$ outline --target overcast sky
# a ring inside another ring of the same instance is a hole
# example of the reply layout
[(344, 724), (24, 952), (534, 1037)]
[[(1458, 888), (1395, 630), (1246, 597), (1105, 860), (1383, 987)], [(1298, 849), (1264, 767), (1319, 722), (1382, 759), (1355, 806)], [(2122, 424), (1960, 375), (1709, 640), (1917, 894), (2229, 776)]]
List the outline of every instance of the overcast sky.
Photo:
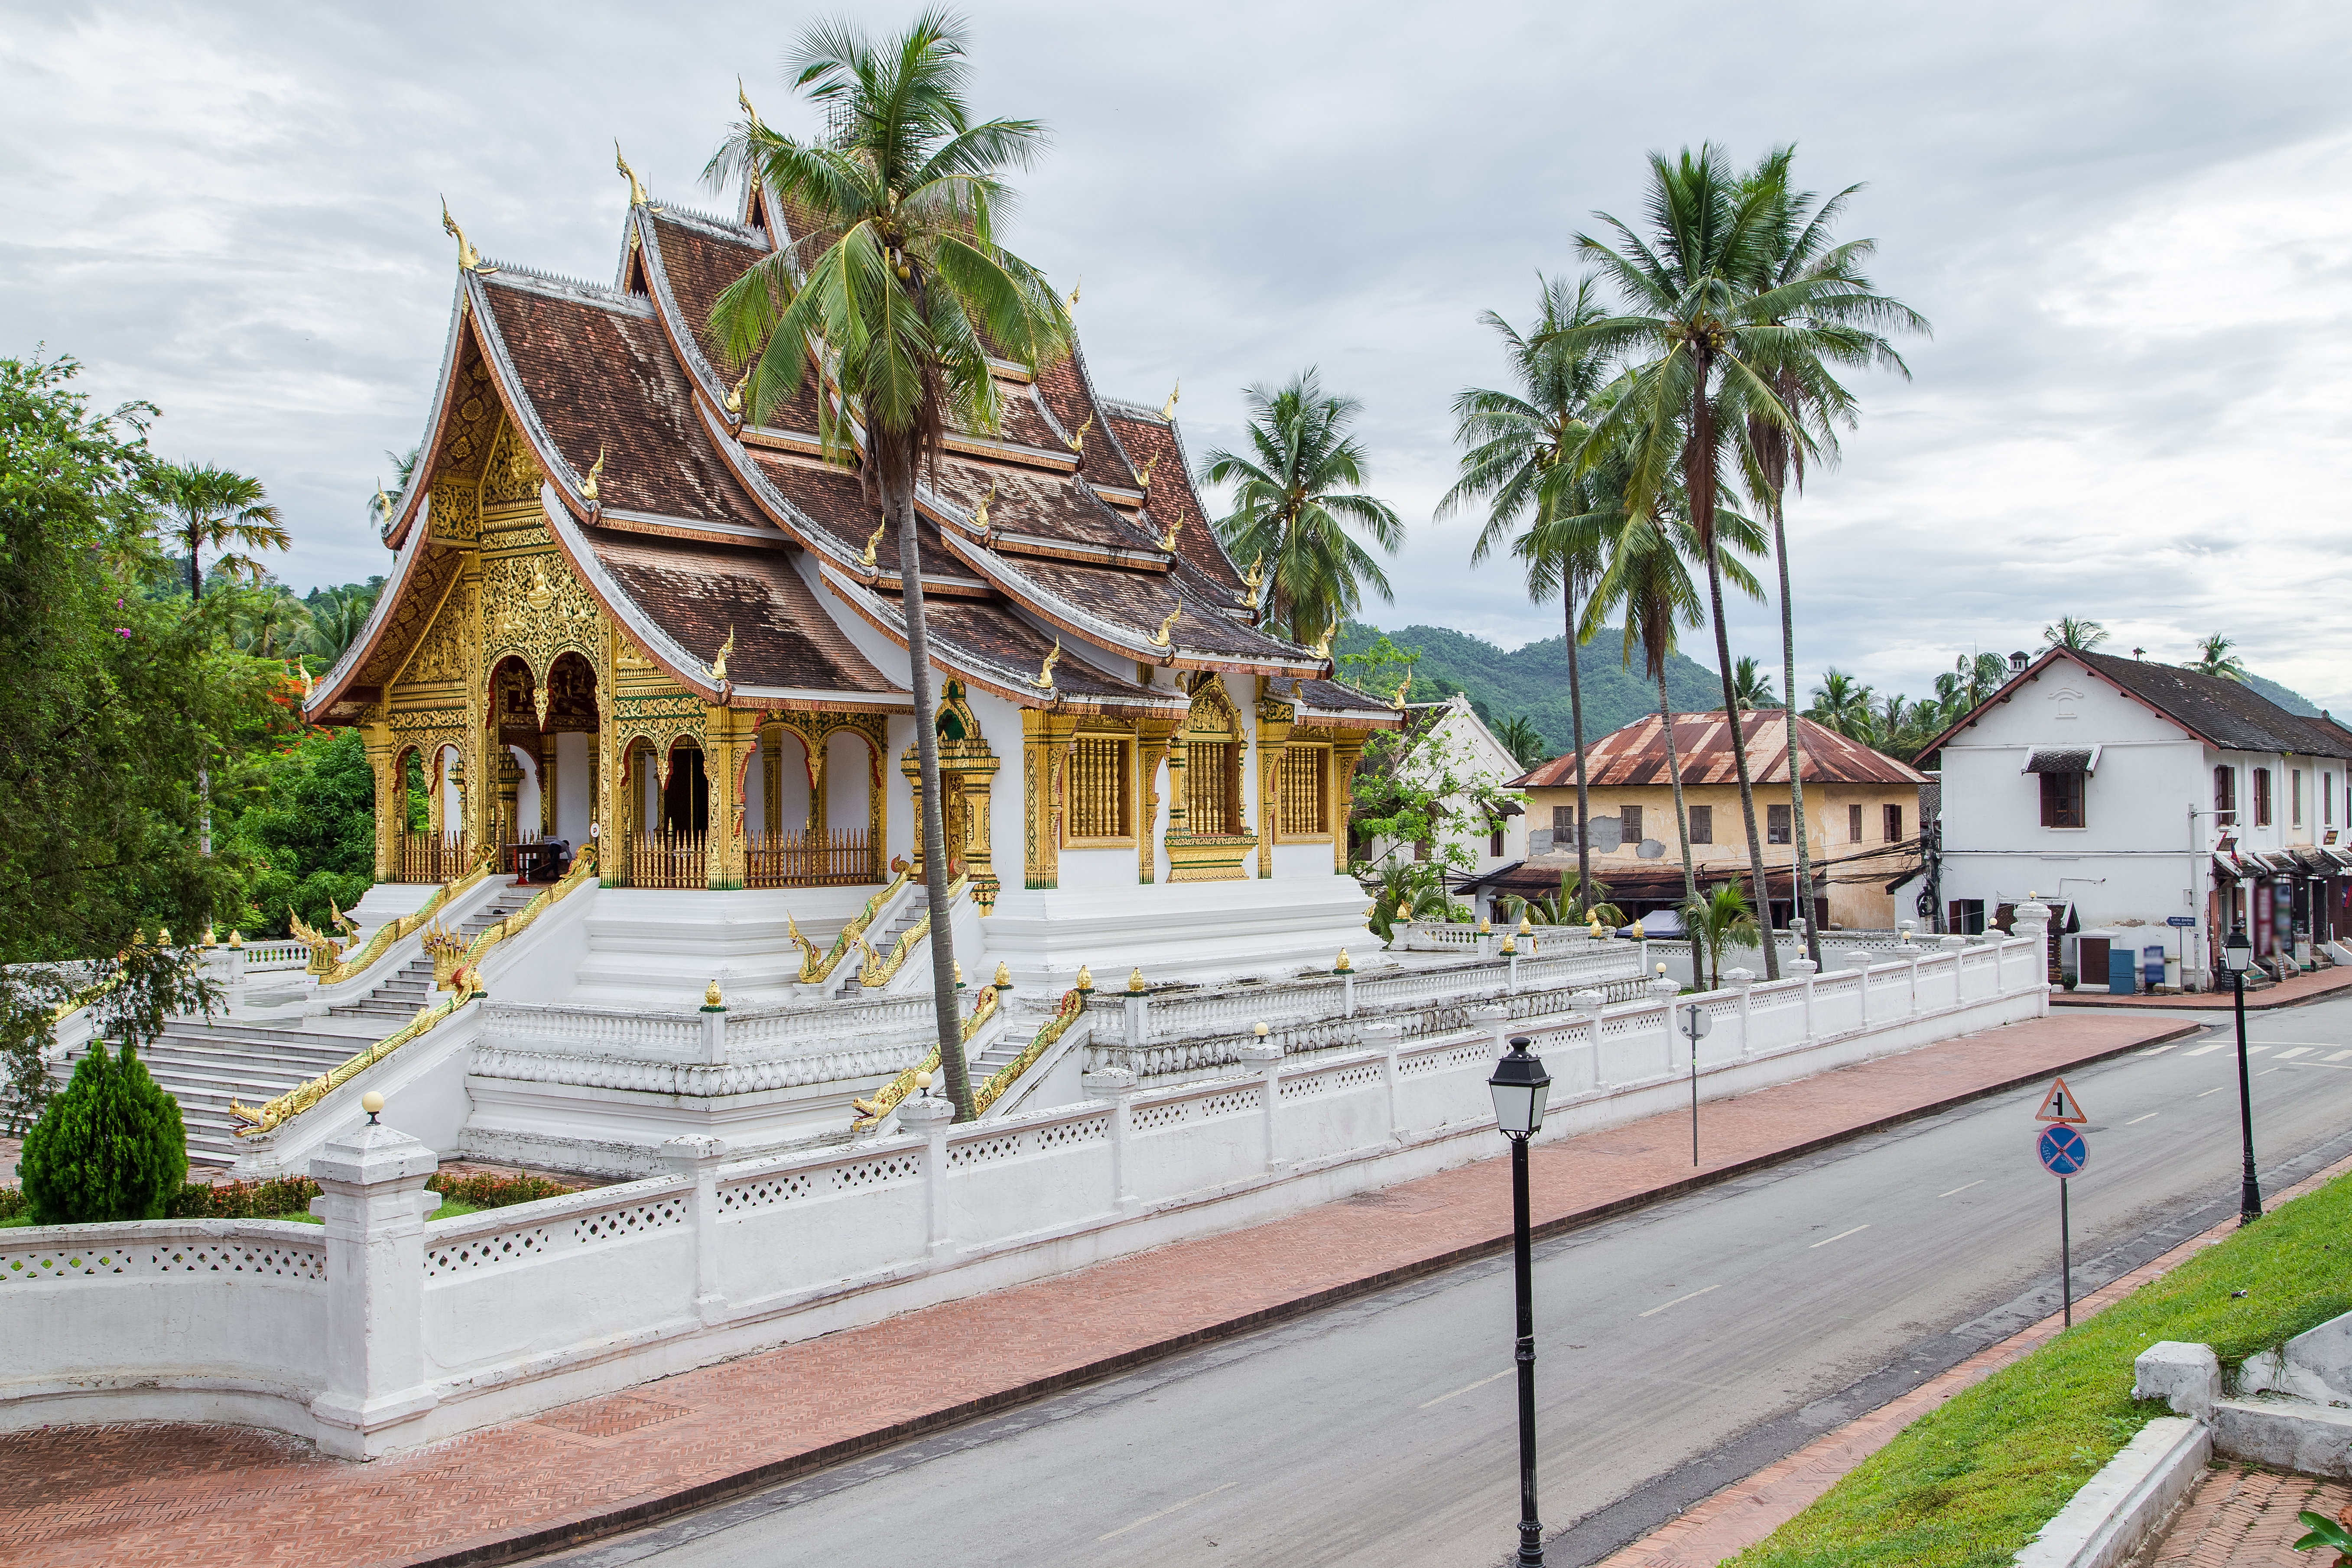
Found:
[[(1648, 152), (1716, 138), (1742, 161), (1788, 140), (1811, 188), (1867, 182), (1844, 232), (1879, 240), (1878, 281), (1933, 321), (1935, 338), (1906, 345), (1916, 379), (1868, 375), (1843, 464), (1791, 503), (1801, 681), (1832, 664), (1917, 696), (1959, 651), (2029, 647), (2061, 613), (2104, 621), (2116, 650), (2183, 660), (2206, 631), (2236, 637), (2254, 668), (2352, 712), (2347, 509), (2352, 491), (2352, 205), (2346, 198), (2352, 12), (2329, 5), (973, 5), (977, 110), (1044, 119), (1055, 136), (1008, 237), (1065, 286), (1085, 279), (1077, 321), (1102, 390), (1157, 405), (1180, 376), (1192, 454), (1237, 438), (1243, 387), (1313, 364), (1362, 404), (1374, 485), (1410, 525), (1381, 624), (1445, 624), (1512, 646), (1559, 629), (1501, 565), (1468, 566), (1475, 520), (1429, 521), (1454, 462), (1448, 399), (1503, 373), (1482, 309), (1528, 318), (1538, 270), (1566, 270), (1594, 208), (1633, 215)], [(160, 405), (159, 449), (255, 473), (285, 508), (297, 541), (279, 574), (299, 589), (383, 570), (363, 502), (422, 430), (456, 277), (439, 197), (494, 258), (604, 282), (614, 278), (626, 186), (611, 167), (615, 136), (660, 200), (723, 209), (698, 174), (733, 115), (737, 75), (772, 123), (803, 126), (778, 62), (811, 10), (778, 5), (69, 6), (0, 0), (0, 354), (73, 353), (95, 398)], [(1733, 614), (1734, 651), (1769, 654), (1777, 639), (1769, 609)], [(862, 6), (883, 27), (914, 14)]]

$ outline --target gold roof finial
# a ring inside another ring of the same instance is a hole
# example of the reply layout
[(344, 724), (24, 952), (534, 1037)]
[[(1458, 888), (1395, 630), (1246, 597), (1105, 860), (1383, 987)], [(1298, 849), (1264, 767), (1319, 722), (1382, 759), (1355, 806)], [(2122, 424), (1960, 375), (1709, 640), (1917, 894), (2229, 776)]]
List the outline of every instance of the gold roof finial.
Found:
[(1084, 440), (1094, 421), (1094, 416), (1090, 414), (1070, 442), (1072, 452), (1083, 455)]
[(710, 679), (715, 682), (723, 685), (728, 680), (728, 660), (736, 646), (735, 628), (730, 625), (730, 631), (709, 668)]
[(886, 515), (866, 541), (861, 558), (863, 565), (870, 569), (877, 565), (877, 552), (878, 545), (887, 526), (888, 520)]
[(651, 201), (641, 181), (625, 160), (616, 138), (614, 144), (616, 170), (627, 179), (630, 188), (631, 206), (645, 206), (650, 211), (659, 210)]
[(760, 124), (758, 113), (750, 101), (741, 79), (739, 74), (739, 103), (750, 121), (754, 125)]
[(1391, 707), (1402, 711), (1406, 706), (1406, 698), (1412, 683), (1412, 677), (1408, 674), (1401, 683), (1391, 700)]
[(462, 271), (472, 271), (482, 276), (488, 276), (496, 272), (499, 268), (485, 264), (483, 258), (475, 248), (448, 210), (445, 197), (443, 201), (443, 225), (446, 232), (457, 239), (460, 247), (458, 264)]
[(1331, 658), (1331, 641), (1337, 626), (1336, 622), (1326, 627), (1320, 637), (1311, 649), (1312, 654), (1319, 660), (1328, 661)]
[(752, 372), (747, 369), (741, 379), (732, 387), (724, 402), (724, 409), (727, 414), (739, 419), (743, 416), (745, 406), (745, 395)]
[(1066, 308), (1074, 310), (1079, 301), (1083, 280), (1082, 275), (1067, 298)]
[(1173, 521), (1164, 536), (1158, 542), (1157, 548), (1163, 552), (1172, 552), (1183, 525), (1183, 519), (1179, 515)]
[(972, 515), (972, 524), (984, 540), (988, 537), (991, 528), (989, 517), (991, 506), (998, 492), (996, 483), (992, 480), (989, 489), (977, 505)]
[(1352, 963), (1346, 947), (1339, 948), (1333, 973), (1352, 973)]
[(1243, 577), (1243, 583), (1247, 591), (1246, 604), (1248, 607), (1254, 610), (1258, 606), (1264, 579), (1262, 552), (1256, 558)]
[(600, 442), (599, 453), (584, 478), (582, 486), (583, 498), (592, 502), (599, 501), (599, 481), (605, 464), (605, 449)]
[(1158, 454), (1154, 452), (1137, 472), (1139, 488), (1148, 491), (1150, 482), (1152, 471), (1156, 465)]
[(379, 516), (387, 519), (391, 516), (393, 510), (393, 501), (381, 484), (380, 479), (376, 497), (376, 504)]
[(1182, 608), (1180, 601), (1150, 640), (1152, 646), (1161, 648), (1168, 648), (1172, 646), (1171, 635), (1173, 626), (1181, 616)]
[(1038, 674), (1028, 682), (1034, 688), (1048, 692), (1054, 690), (1053, 670), (1063, 652), (1057, 635), (1053, 647), (1045, 658)]
[(1173, 415), (1181, 396), (1181, 379), (1171, 390), (1171, 393), (1160, 411), (1160, 417), (1165, 422), (1172, 422)]

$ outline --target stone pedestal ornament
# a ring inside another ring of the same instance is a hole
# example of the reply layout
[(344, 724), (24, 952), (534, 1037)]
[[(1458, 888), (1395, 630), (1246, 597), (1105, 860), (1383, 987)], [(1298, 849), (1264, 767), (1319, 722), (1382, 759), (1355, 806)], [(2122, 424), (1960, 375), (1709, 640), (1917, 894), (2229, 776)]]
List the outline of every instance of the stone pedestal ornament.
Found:
[(308, 1169), (322, 1191), (310, 1209), (325, 1222), (327, 1261), (327, 1388), (310, 1402), (322, 1448), (341, 1458), (368, 1458), (400, 1446), (397, 1428), (424, 1415), (439, 1403), (425, 1382), (423, 1348), (424, 1218), (442, 1203), (424, 1184), (438, 1167), (435, 1153), (419, 1140), (376, 1121), (383, 1099), (373, 1091), (362, 1100), (371, 1121), (327, 1145)]

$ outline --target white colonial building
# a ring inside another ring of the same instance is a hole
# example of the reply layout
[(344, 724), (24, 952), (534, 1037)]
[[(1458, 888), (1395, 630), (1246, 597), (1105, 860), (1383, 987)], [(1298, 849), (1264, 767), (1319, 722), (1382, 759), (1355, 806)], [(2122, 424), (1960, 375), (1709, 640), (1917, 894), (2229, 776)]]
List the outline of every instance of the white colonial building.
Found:
[[(2161, 663), (2054, 647), (2032, 663), (1922, 753), (1941, 760), (1940, 857), (1931, 874), (1948, 929), (1964, 932), (2005, 924), (2009, 910), (2035, 894), (2057, 910), (2053, 932), (2103, 933), (2110, 945), (2163, 946), (2175, 983), (2210, 984), (2215, 943), (2242, 921), (2265, 962), (2305, 963), (2346, 925), (2345, 900), (2352, 858), (2341, 849), (2352, 732), (2328, 717), (2295, 716), (2246, 686)], [(2095, 954), (2080, 958), (2086, 984), (2106, 978)]]

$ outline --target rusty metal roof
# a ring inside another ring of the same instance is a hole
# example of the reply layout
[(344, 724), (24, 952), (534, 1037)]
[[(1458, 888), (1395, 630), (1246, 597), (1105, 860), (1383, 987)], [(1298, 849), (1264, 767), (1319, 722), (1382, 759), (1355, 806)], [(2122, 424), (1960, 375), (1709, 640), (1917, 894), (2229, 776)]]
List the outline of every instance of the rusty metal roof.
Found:
[[(1801, 716), (1797, 720), (1805, 782), (1896, 784), (1923, 784), (1925, 777), (1905, 763)], [(1651, 714), (1603, 737), (1587, 747), (1587, 781), (1591, 787), (1671, 784), (1664, 728), (1658, 715)], [(1674, 741), (1685, 785), (1735, 784), (1738, 778), (1726, 713), (1718, 710), (1675, 714)], [(1754, 783), (1787, 783), (1786, 714), (1778, 709), (1742, 712), (1746, 752)], [(1546, 763), (1512, 782), (1513, 788), (1574, 786), (1576, 763), (1573, 752)]]

